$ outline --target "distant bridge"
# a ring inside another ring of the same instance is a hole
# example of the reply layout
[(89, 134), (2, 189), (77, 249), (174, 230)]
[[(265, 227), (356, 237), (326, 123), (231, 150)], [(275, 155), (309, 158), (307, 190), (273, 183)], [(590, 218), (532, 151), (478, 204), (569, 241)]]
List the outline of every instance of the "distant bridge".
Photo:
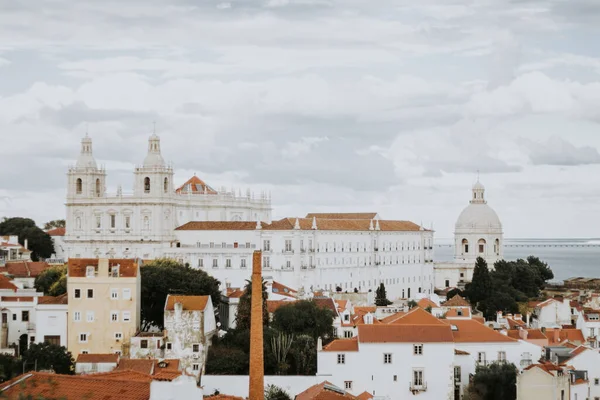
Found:
[[(600, 248), (600, 243), (596, 244), (504, 244), (503, 247), (506, 248)], [(451, 244), (437, 244), (436, 247), (443, 248), (451, 248), (455, 246)]]

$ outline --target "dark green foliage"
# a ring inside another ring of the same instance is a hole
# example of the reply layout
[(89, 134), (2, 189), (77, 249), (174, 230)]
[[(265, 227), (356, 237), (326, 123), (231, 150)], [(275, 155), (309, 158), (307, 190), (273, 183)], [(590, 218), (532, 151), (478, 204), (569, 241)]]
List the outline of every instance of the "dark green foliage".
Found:
[(0, 383), (7, 381), (21, 374), (22, 372), (22, 364), (18, 358), (8, 355), (4, 354), (0, 354)]
[[(47, 295), (56, 296), (60, 295), (66, 292), (66, 280), (67, 266), (58, 266), (49, 268), (42, 272), (35, 280), (34, 285), (37, 291), (42, 292)], [(60, 281), (64, 281), (64, 284)]]
[(296, 335), (310, 335), (315, 341), (321, 336), (325, 342), (333, 336), (332, 325), (334, 317), (332, 310), (318, 307), (313, 301), (302, 300), (300, 301), (291, 302), (278, 308), (274, 313), (273, 318), (272, 327), (284, 333)]
[(155, 326), (160, 329), (164, 329), (164, 308), (166, 300), (168, 294), (179, 295), (210, 295), (215, 309), (217, 309), (221, 294), (219, 290), (220, 282), (203, 271), (187, 267), (171, 259), (157, 259), (141, 268), (141, 308), (142, 330), (146, 330), (151, 326)]
[(448, 300), (452, 298), (456, 295), (458, 295), (462, 297), (464, 297), (466, 296), (463, 291), (457, 288), (454, 288), (447, 292), (446, 297)]
[(387, 296), (385, 287), (383, 282), (381, 282), (379, 286), (376, 290), (375, 304), (378, 306), (387, 306), (393, 303), (387, 299)]
[(292, 400), (290, 396), (286, 391), (279, 387), (274, 385), (269, 385), (265, 387), (264, 398), (266, 400)]
[(233, 347), (229, 347), (217, 345), (209, 347), (206, 365), (206, 374), (227, 375), (244, 375), (248, 374), (249, 362), (249, 355), (241, 349)]
[(47, 343), (32, 343), (24, 353), (22, 358), (25, 363), (25, 370), (28, 371), (34, 370), (35, 367), (38, 370), (53, 370), (59, 374), (66, 374), (70, 375), (74, 374), (74, 361), (71, 354), (65, 347)]
[(472, 381), (467, 388), (465, 398), (472, 400), (514, 400), (517, 398), (516, 393), (516, 387), (517, 369), (513, 364), (503, 363), (493, 363), (487, 366), (480, 366), (476, 368), (476, 373), (473, 377)]
[(487, 263), (482, 257), (478, 257), (475, 266), (471, 283), (467, 285), (466, 290), (467, 296), (473, 305), (475, 305), (480, 301), (486, 299), (490, 292), (492, 285), (489, 271)]
[[(236, 319), (236, 329), (242, 330), (246, 330), (250, 329), (251, 315), (251, 309), (252, 287), (251, 281), (247, 280), (243, 293), (238, 304)], [(262, 289), (263, 293), (262, 297), (263, 301), (263, 325), (268, 327), (269, 321), (269, 315), (267, 305), (268, 294), (264, 280), (262, 281)]]
[(54, 246), (51, 237), (38, 227), (36, 225), (34, 221), (28, 218), (14, 217), (16, 218), (5, 218), (0, 224), (0, 235), (18, 235), (18, 240), (21, 245), (23, 245), (26, 238), (28, 241), (28, 246), (32, 253), (31, 257), (33, 261), (37, 261), (43, 258), (50, 258), (54, 253)]
[(44, 226), (44, 230), (50, 230), (56, 228), (65, 228), (66, 226), (66, 222), (64, 219), (60, 219), (58, 220), (53, 220), (45, 223)]
[(411, 309), (417, 306), (417, 302), (414, 300), (409, 300), (407, 303), (408, 308)]
[(316, 357), (317, 359), (316, 342), (310, 335), (300, 335), (295, 338), (290, 352), (291, 366), (290, 372), (299, 375), (312, 375), (316, 374)]

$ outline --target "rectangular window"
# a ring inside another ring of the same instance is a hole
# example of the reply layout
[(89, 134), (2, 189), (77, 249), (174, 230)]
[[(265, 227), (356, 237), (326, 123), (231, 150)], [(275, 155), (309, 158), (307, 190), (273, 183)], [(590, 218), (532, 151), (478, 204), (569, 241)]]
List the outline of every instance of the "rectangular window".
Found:
[(599, 384), (600, 386), (600, 380), (599, 378), (595, 378), (594, 381), (594, 385), (598, 386)]
[(124, 288), (122, 294), (123, 292), (123, 300), (131, 300), (131, 289), (129, 288)]
[(122, 338), (122, 333), (120, 332), (115, 332), (114, 336), (116, 340), (121, 340)]
[(214, 268), (218, 268), (218, 261), (215, 257), (215, 259), (213, 259), (212, 266)]
[(454, 369), (454, 381), (458, 383), (462, 382), (461, 381), (461, 367), (459, 366), (455, 366)]
[(28, 322), (29, 320), (29, 311), (22, 311), (22, 322)]
[(292, 268), (291, 263), (292, 262), (288, 260), (287, 262), (286, 260), (286, 269), (290, 269)]
[(340, 364), (345, 364), (345, 354), (338, 354), (337, 357), (337, 363)]
[(264, 240), (263, 243), (263, 250), (266, 251), (270, 251), (270, 240)]
[(17, 320), (17, 314), (13, 314), (12, 318), (14, 322), (15, 321)]
[(193, 344), (193, 351), (194, 353), (198, 353), (200, 350), (200, 345), (198, 344)]
[(94, 290), (92, 289), (87, 289), (87, 298), (93, 298), (94, 296)]
[(201, 258), (199, 259), (198, 260), (198, 266), (199, 268), (203, 268), (203, 259)]
[(168, 350), (172, 350), (172, 344), (171, 342), (167, 342), (166, 345), (166, 349)]
[(392, 354), (386, 353), (388, 354), (384, 354), (384, 364), (391, 364), (392, 362)]
[(418, 369), (414, 369), (416, 370), (413, 370), (413, 385), (417, 387), (423, 386), (423, 381), (424, 383), (423, 376), (423, 370)]
[(81, 333), (79, 336), (79, 343), (87, 343), (88, 339), (87, 337), (87, 333)]
[(148, 347), (148, 340), (144, 340), (146, 339), (140, 341), (140, 347), (143, 349), (147, 349)]
[(123, 322), (129, 322), (130, 320), (130, 311), (123, 311), (122, 316), (123, 314)]
[(266, 256), (264, 256), (263, 259), (263, 267), (266, 268), (270, 268), (270, 257)]
[(486, 354), (484, 352), (480, 352), (479, 351), (477, 360), (478, 364), (486, 365)]
[(231, 259), (229, 258), (226, 259), (226, 263), (225, 267), (227, 268), (231, 268)]
[(118, 322), (119, 318), (119, 314), (118, 311), (112, 311), (111, 314), (111, 322)]
[(285, 251), (287, 252), (291, 252), (292, 250), (292, 240), (286, 239), (285, 242)]
[(112, 214), (110, 216), (110, 227), (114, 229), (116, 225), (116, 215)]
[(81, 320), (81, 312), (77, 311), (76, 310), (73, 314), (73, 318), (75, 322), (80, 322)]
[(86, 314), (86, 321), (89, 322), (94, 322), (94, 311), (87, 311)]
[(75, 289), (74, 292), (74, 298), (80, 298), (81, 296), (81, 289)]
[(240, 266), (241, 268), (245, 268), (247, 267), (246, 262), (247, 262), (245, 258), (243, 258), (242, 257)]
[(194, 363), (193, 365), (192, 363), (192, 370), (195, 371), (199, 371), (199, 369), (200, 365), (198, 363)]
[(96, 216), (96, 226), (99, 230), (101, 227), (101, 218), (100, 216)]
[(393, 381), (396, 382), (397, 382), (397, 375), (394, 375), (393, 377)]
[(125, 228), (128, 229), (130, 228), (131, 224), (130, 225), (131, 219), (131, 217), (129, 216), (125, 216)]
[(501, 362), (505, 362), (506, 360), (506, 352), (502, 351), (499, 351), (498, 354), (498, 361)]
[(118, 299), (118, 289), (111, 289), (111, 299), (115, 300)]
[(348, 390), (352, 390), (352, 381), (345, 381), (344, 386), (345, 384), (345, 389)]
[(91, 278), (91, 277), (95, 277), (95, 271), (96, 271), (94, 266), (88, 266), (86, 269), (86, 277)]
[(423, 353), (423, 344), (416, 344), (414, 345), (413, 346), (413, 354), (416, 355), (422, 355)]

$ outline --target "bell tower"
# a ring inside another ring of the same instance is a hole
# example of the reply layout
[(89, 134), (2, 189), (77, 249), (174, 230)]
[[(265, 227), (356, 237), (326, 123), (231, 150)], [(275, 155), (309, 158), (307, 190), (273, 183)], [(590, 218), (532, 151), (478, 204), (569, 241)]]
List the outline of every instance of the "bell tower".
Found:
[(93, 156), (92, 147), (92, 139), (86, 134), (81, 143), (81, 149), (79, 157), (74, 167), (69, 168), (68, 175), (68, 185), (67, 196), (70, 199), (85, 198), (93, 198), (104, 197), (106, 193), (106, 172), (104, 168), (99, 168)]
[(139, 197), (146, 198), (171, 198), (173, 195), (173, 169), (169, 166), (167, 166), (161, 154), (160, 145), (160, 139), (155, 133), (148, 139), (148, 151), (143, 164), (135, 169), (135, 183), (134, 194)]

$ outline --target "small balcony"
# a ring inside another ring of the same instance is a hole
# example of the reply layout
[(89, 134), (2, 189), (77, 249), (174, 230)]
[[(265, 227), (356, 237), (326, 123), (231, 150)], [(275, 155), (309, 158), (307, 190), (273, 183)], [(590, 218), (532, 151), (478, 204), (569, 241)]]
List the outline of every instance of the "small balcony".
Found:
[(413, 381), (412, 380), (409, 384), (409, 391), (413, 393), (414, 394), (427, 391), (427, 384), (426, 382), (422, 382), (419, 384), (418, 384)]

